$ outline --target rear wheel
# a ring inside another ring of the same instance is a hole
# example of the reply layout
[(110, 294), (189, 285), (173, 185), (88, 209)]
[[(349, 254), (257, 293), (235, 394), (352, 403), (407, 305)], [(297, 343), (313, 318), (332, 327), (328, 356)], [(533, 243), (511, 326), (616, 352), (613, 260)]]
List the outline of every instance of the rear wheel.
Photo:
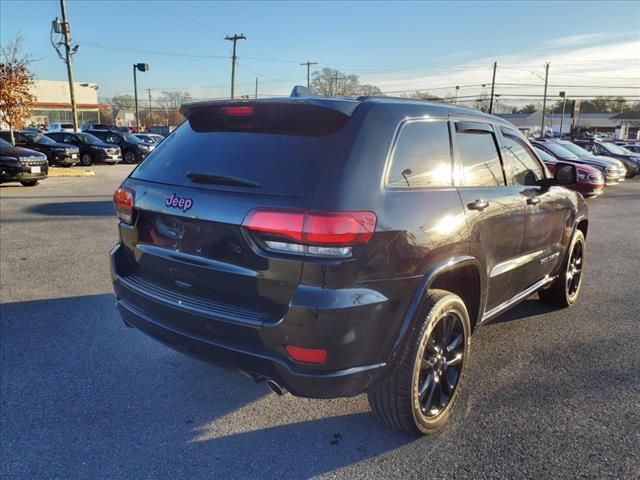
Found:
[(80, 159), (80, 163), (84, 166), (88, 166), (92, 165), (93, 161), (92, 156), (90, 153), (86, 152), (81, 155)]
[(28, 181), (22, 181), (21, 184), (26, 187), (30, 187), (35, 186), (39, 183), (38, 180), (32, 180)]
[(582, 231), (576, 230), (570, 245), (568, 257), (562, 268), (562, 271), (549, 287), (538, 292), (540, 298), (544, 303), (562, 308), (571, 306), (577, 301), (582, 284), (583, 272), (585, 256), (585, 239)]
[(368, 392), (368, 399), (374, 413), (382, 422), (393, 428), (412, 434), (423, 434), (435, 432), (446, 422), (459, 395), (469, 349), (470, 322), (465, 305), (459, 296), (444, 290), (429, 290), (419, 314), (415, 335), (409, 342), (402, 362), (395, 371)]

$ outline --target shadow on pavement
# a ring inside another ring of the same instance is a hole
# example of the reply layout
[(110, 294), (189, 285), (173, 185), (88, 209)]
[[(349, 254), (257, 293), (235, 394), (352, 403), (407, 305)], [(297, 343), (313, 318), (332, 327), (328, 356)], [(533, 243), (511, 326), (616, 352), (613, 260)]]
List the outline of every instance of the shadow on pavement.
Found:
[(40, 204), (28, 208), (29, 212), (41, 215), (50, 216), (115, 216), (116, 215), (112, 200), (106, 200), (104, 201), (70, 202), (50, 203)]
[(29, 476), (36, 478), (180, 478), (184, 470), (201, 477), (246, 478), (285, 476), (303, 478), (324, 473), (386, 452), (415, 440), (382, 427), (369, 412), (361, 396), (355, 409), (348, 400), (314, 401), (287, 396), (277, 397), (243, 376), (184, 356), (123, 325), (116, 311), (111, 293), (74, 297), (0, 304), (2, 389), (1, 444), (4, 459), (0, 473), (6, 478)]

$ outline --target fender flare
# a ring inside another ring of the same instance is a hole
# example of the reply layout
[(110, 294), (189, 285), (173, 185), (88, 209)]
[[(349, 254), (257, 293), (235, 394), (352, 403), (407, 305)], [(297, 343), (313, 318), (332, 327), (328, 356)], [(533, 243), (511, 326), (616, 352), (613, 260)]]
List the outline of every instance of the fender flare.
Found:
[(480, 273), (480, 296), (481, 294), (479, 313), (483, 311), (485, 284), (484, 286), (485, 279), (482, 278), (480, 262), (474, 257), (469, 255), (461, 255), (446, 259), (433, 265), (426, 271), (421, 280), (414, 293), (411, 301), (406, 311), (400, 328), (390, 354), (388, 362), (389, 365), (397, 365), (400, 360), (401, 354), (404, 350), (404, 347), (415, 324), (415, 315), (422, 303), (425, 294), (439, 275), (446, 272), (462, 266), (471, 265), (477, 268)]

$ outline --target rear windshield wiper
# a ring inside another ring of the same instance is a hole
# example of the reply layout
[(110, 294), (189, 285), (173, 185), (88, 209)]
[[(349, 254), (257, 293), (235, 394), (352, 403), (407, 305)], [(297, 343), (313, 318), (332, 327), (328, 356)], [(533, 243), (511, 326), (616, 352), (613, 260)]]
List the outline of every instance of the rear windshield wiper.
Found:
[(238, 186), (254, 188), (262, 188), (259, 183), (248, 180), (227, 176), (224, 176), (189, 172), (185, 175), (193, 182), (198, 183), (217, 184), (221, 185)]

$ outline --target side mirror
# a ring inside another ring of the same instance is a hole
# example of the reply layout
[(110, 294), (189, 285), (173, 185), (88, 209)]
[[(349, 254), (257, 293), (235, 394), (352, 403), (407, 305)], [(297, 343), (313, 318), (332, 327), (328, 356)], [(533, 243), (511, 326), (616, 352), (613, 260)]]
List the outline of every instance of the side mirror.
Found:
[(577, 183), (577, 170), (575, 165), (564, 163), (558, 162), (555, 167), (555, 173), (554, 177), (556, 181), (557, 185), (569, 185)]

